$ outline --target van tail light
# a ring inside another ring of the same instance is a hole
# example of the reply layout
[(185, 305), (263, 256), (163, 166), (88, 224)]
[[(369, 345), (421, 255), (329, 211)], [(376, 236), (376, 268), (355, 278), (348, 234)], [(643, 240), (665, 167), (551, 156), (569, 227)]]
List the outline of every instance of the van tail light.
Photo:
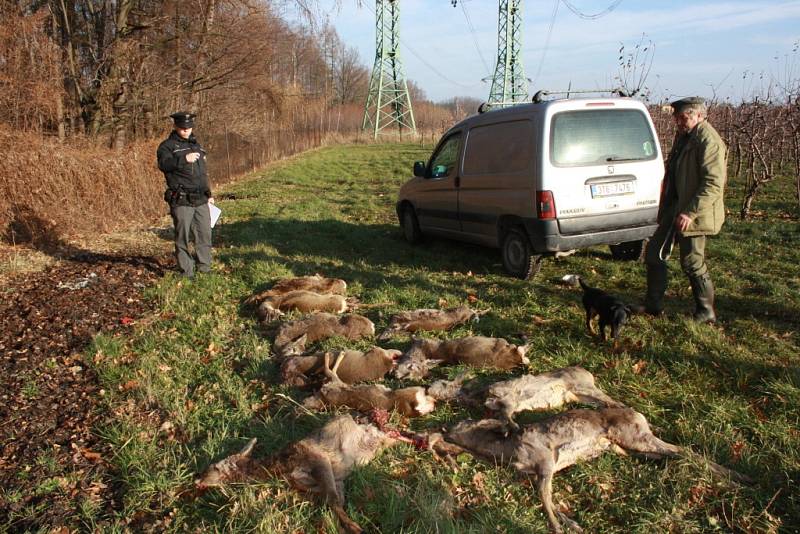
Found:
[(556, 212), (554, 199), (552, 191), (537, 191), (536, 197), (537, 203), (537, 214), (539, 219), (552, 219), (556, 218)]

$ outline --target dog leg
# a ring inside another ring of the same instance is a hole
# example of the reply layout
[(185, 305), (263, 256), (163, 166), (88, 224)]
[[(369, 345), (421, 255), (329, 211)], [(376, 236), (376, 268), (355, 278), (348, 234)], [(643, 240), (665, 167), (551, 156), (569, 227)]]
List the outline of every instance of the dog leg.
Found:
[(606, 328), (608, 325), (605, 321), (601, 315), (599, 322), (599, 328), (601, 341), (604, 342), (606, 341)]
[(592, 324), (593, 312), (592, 308), (587, 306), (586, 311), (586, 327), (590, 334), (595, 335), (596, 333)]

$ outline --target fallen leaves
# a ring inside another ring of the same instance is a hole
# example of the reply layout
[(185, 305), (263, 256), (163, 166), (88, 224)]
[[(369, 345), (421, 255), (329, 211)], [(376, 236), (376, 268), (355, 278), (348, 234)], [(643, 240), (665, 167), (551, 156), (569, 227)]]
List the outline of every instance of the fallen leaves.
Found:
[[(0, 389), (2, 395), (0, 417), (0, 486), (11, 493), (24, 495), (18, 506), (27, 507), (28, 499), (41, 498), (43, 490), (57, 483), (60, 490), (46, 494), (46, 507), (40, 508), (28, 526), (34, 531), (50, 525), (61, 525), (73, 514), (80, 495), (86, 495), (103, 507), (115, 500), (115, 494), (98, 479), (106, 478), (105, 464), (109, 454), (107, 447), (95, 431), (108, 415), (102, 408), (102, 391), (95, 370), (114, 358), (99, 348), (85, 358), (81, 355), (97, 333), (113, 334), (132, 324), (147, 311), (149, 304), (141, 298), (141, 290), (162, 273), (140, 268), (145, 258), (82, 255), (79, 259), (59, 261), (43, 272), (12, 280), (0, 302), (0, 312), (4, 325), (0, 332)], [(53, 281), (71, 281), (92, 280), (76, 291), (60, 290)], [(0, 499), (0, 517), (8, 512), (7, 503)], [(45, 450), (47, 461), (39, 460)]]
[(139, 384), (138, 380), (132, 379), (124, 383), (119, 386), (119, 390), (125, 392), (133, 390), (138, 388)]
[(638, 375), (642, 374), (647, 366), (647, 362), (643, 360), (640, 360), (631, 366), (634, 374)]

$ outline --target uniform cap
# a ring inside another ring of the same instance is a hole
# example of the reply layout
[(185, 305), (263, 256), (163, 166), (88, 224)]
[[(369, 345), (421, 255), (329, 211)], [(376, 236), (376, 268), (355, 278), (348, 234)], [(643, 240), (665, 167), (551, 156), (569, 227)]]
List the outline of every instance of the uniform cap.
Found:
[(195, 125), (193, 120), (196, 114), (181, 111), (174, 113), (170, 116), (174, 121), (174, 126), (181, 128), (191, 128)]
[(706, 101), (701, 97), (687, 97), (675, 101), (670, 104), (673, 110), (673, 113), (679, 113), (683, 111), (687, 106), (704, 105)]

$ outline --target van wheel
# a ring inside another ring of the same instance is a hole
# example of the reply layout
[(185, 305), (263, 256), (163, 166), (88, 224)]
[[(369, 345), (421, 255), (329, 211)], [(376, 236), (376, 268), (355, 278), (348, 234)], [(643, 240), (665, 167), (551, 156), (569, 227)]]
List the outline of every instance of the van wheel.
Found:
[(413, 206), (408, 205), (403, 209), (401, 224), (406, 241), (413, 245), (421, 241), (422, 235), (416, 215)]
[(609, 246), (611, 253), (613, 259), (623, 261), (630, 261), (637, 260), (641, 258), (644, 246), (644, 240), (639, 240), (637, 241), (631, 241)]
[(501, 250), (504, 268), (512, 276), (525, 280), (531, 279), (539, 270), (541, 266), (542, 256), (534, 254), (529, 239), (522, 229), (512, 228), (505, 233), (502, 243), (502, 248)]

